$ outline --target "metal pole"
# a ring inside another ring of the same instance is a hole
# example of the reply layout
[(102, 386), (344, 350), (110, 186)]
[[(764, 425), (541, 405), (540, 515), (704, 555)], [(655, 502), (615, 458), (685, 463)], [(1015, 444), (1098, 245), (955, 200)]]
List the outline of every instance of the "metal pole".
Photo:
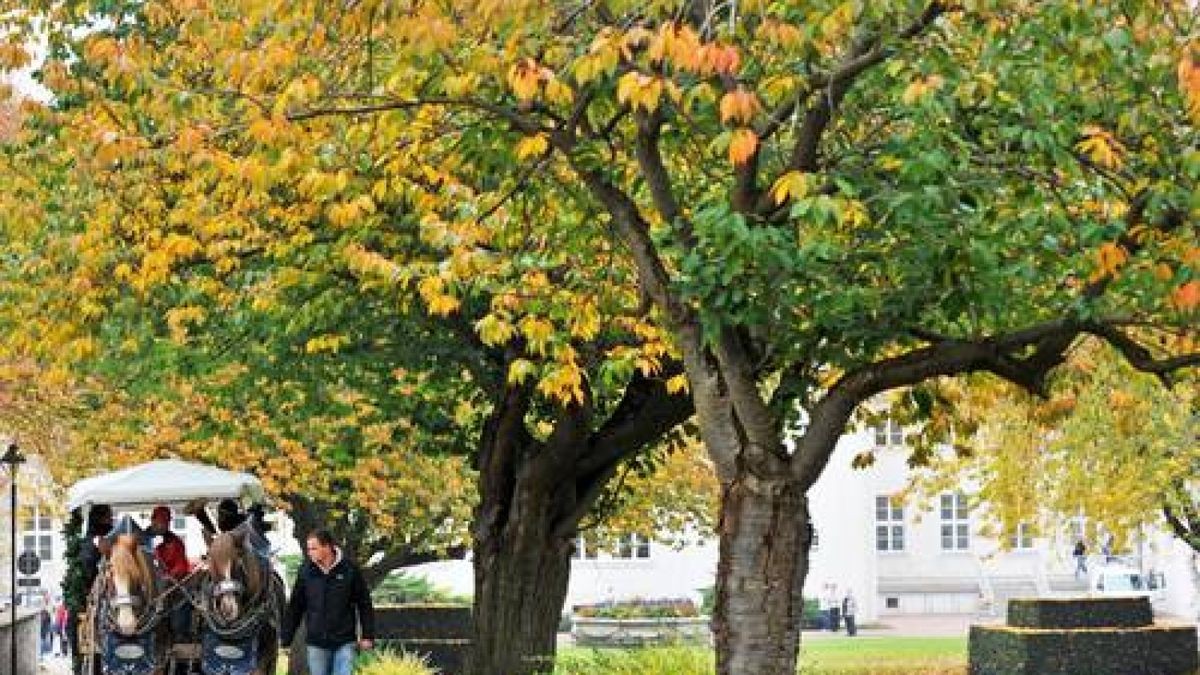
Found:
[(11, 594), (10, 617), (11, 621), (10, 630), (10, 674), (17, 675), (17, 564), (17, 529), (16, 525), (17, 513), (17, 467), (24, 459), (20, 454), (16, 442), (8, 441), (5, 454), (0, 459), (0, 463), (8, 465), (11, 489), (10, 506), (10, 531), (11, 551), (10, 564)]
[(13, 675), (17, 674), (17, 592), (17, 568), (16, 564), (17, 546), (17, 478), (16, 473), (17, 465), (14, 461), (10, 466), (10, 482), (11, 486), (10, 515), (11, 528), (10, 533), (11, 548), (10, 563), (11, 601), (10, 634), (10, 671)]

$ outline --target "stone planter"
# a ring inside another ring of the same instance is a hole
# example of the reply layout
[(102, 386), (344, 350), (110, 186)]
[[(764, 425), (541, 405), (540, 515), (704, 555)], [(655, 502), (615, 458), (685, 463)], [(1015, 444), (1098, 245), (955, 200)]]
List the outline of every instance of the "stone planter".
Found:
[(577, 646), (620, 647), (681, 644), (711, 644), (710, 617), (644, 618), (630, 618), (620, 619), (576, 616), (572, 616), (572, 634)]

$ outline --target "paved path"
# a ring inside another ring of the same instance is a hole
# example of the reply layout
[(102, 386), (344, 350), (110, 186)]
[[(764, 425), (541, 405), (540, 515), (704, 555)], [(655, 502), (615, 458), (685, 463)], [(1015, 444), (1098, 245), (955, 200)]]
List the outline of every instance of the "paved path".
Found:
[[(862, 636), (927, 637), (967, 637), (971, 623), (993, 623), (999, 619), (968, 614), (940, 614), (938, 615), (894, 615), (881, 617), (875, 622), (859, 629), (858, 634)], [(836, 636), (846, 636), (844, 625), (839, 633), (816, 630), (805, 630), (802, 639), (820, 639)]]
[(47, 675), (71, 675), (71, 659), (64, 657), (60, 657), (48, 655), (41, 658), (39, 665), (39, 673)]

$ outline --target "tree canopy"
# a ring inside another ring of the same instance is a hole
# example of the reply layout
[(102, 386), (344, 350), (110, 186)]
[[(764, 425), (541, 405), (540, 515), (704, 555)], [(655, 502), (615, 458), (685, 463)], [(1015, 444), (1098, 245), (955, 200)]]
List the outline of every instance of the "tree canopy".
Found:
[[(1136, 369), (1163, 375), (1197, 363), (1200, 246), (1194, 220), (1200, 85), (1192, 8), (1186, 1), (1034, 2), (1007, 0), (844, 2), (531, 2), (233, 2), (216, 7), (184, 0), (21, 4), (7, 16), (47, 30), (52, 58), (41, 73), (62, 104), (48, 122), (80, 181), (87, 228), (55, 230), (56, 241), (72, 243), (70, 319), (83, 320), (127, 294), (167, 298), (172, 310), (162, 318), (189, 332), (235, 303), (262, 314), (279, 308), (279, 293), (312, 291), (313, 270), (424, 308), (504, 356), (501, 380), (509, 398), (534, 390), (539, 398), (511, 410), (542, 438), (568, 438), (567, 416), (616, 408), (622, 382), (657, 377), (694, 400), (699, 428), (724, 489), (721, 577), (717, 594), (718, 670), (758, 674), (793, 673), (807, 550), (804, 492), (817, 480), (856, 407), (882, 392), (911, 386), (918, 408), (931, 399), (921, 384), (935, 377), (987, 372), (1034, 392), (1050, 391), (1050, 376), (1084, 335), (1109, 343)], [(362, 337), (340, 327), (311, 332), (304, 351), (352, 351)], [(805, 433), (783, 442), (802, 409)], [(5, 53), (20, 61), (20, 38)]]

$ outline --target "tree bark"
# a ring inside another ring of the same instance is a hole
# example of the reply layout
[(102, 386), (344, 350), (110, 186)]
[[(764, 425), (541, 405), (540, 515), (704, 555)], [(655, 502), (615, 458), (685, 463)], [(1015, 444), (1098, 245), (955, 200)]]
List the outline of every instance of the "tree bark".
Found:
[(470, 675), (521, 675), (552, 672), (558, 624), (567, 591), (574, 543), (580, 522), (590, 512), (622, 460), (651, 445), (693, 413), (689, 397), (667, 392), (663, 378), (633, 377), (618, 405), (596, 429), (590, 402), (558, 410), (551, 435), (543, 440), (534, 439), (524, 424), (533, 392), (510, 387), (498, 401), (482, 435), (478, 460), (480, 502), (473, 522), (475, 579), (473, 649), (466, 672)]
[[(475, 548), (474, 646), (467, 673), (472, 675), (552, 673), (558, 625), (568, 586), (572, 547), (570, 542), (556, 539), (548, 529), (551, 525), (548, 518), (535, 511), (528, 511), (517, 529), (506, 536), (483, 536), (477, 540)], [(537, 507), (535, 498), (523, 505)]]
[(781, 479), (764, 481), (746, 472), (723, 490), (719, 528), (720, 552), (716, 586), (716, 604), (713, 621), (718, 660), (718, 675), (793, 675), (796, 671), (803, 608), (802, 591), (807, 572), (810, 540), (806, 497), (802, 486), (795, 481)]
[(587, 412), (561, 417), (551, 439), (543, 443), (532, 438), (524, 423), (530, 403), (530, 391), (512, 387), (503, 394), (483, 432), (479, 456), (480, 503), (474, 518), (474, 568), (475, 576), (473, 645), (467, 668), (468, 675), (520, 675), (551, 671), (555, 652), (556, 629), (569, 578), (571, 542), (577, 522), (561, 523), (565, 502), (573, 501), (573, 462), (565, 461), (587, 426), (579, 424)]

